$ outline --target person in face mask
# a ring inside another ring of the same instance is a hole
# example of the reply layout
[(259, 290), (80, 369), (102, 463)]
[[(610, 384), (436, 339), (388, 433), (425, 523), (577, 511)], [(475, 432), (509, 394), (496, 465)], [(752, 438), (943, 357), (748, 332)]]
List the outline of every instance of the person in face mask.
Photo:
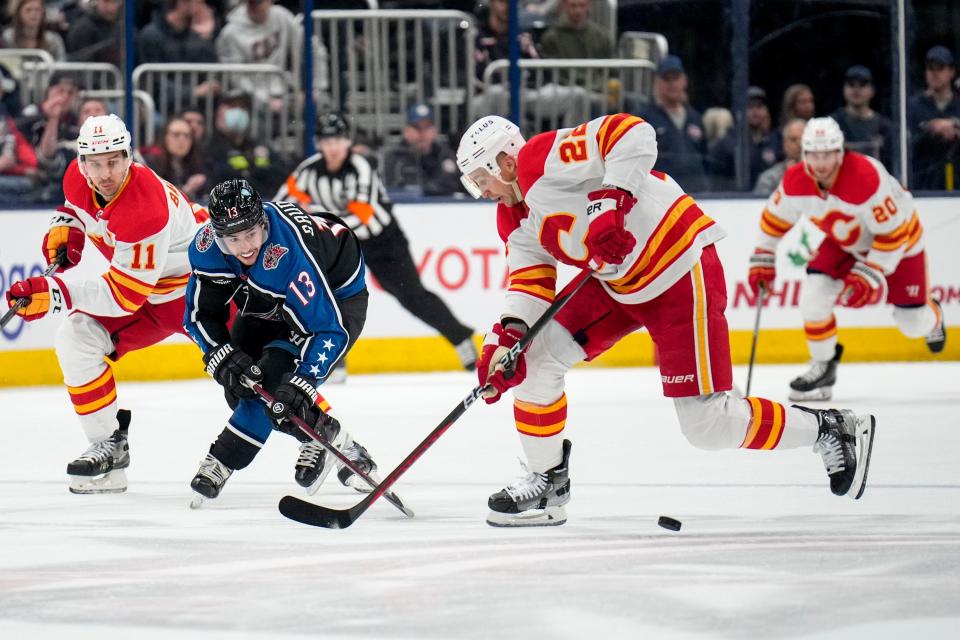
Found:
[(245, 178), (259, 192), (274, 192), (282, 183), (288, 169), (287, 161), (267, 143), (253, 140), (250, 134), (254, 109), (250, 95), (241, 91), (224, 95), (220, 100), (215, 114), (214, 129), (207, 153), (212, 165), (212, 182), (220, 182), (234, 178)]

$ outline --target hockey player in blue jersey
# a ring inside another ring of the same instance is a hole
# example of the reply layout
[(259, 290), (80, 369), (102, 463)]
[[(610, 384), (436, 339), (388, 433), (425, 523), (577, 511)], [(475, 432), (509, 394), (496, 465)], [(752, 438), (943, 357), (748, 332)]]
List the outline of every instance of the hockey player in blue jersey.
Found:
[[(363, 258), (355, 235), (333, 214), (307, 214), (295, 204), (265, 202), (245, 180), (235, 178), (216, 185), (210, 193), (210, 222), (198, 232), (189, 252), (192, 271), (186, 293), (185, 329), (202, 350), (207, 372), (222, 386), (233, 415), (208, 452), (190, 486), (198, 495), (195, 506), (205, 498), (216, 498), (232, 472), (250, 465), (274, 427), (298, 438), (301, 443), (294, 479), (311, 494), (317, 490), (336, 460), (286, 419), (274, 420), (264, 405), (244, 383), (244, 377), (259, 383), (286, 408), (285, 416), (297, 415), (368, 473), (377, 470), (370, 456), (329, 413), (329, 406), (317, 390), (337, 362), (345, 356), (361, 332), (366, 316), (368, 298)], [(345, 485), (370, 490), (350, 470), (342, 466), (338, 475)], [(232, 327), (228, 328), (231, 301), (237, 309)]]

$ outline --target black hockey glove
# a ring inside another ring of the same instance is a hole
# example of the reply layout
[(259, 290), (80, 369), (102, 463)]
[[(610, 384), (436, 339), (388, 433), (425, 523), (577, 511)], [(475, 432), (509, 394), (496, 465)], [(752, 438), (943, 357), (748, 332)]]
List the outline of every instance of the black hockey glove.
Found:
[(243, 383), (243, 377), (247, 378), (256, 383), (262, 382), (262, 372), (251, 357), (236, 348), (230, 343), (226, 343), (218, 348), (205, 354), (203, 358), (206, 368), (206, 372), (230, 393), (238, 398), (253, 398), (255, 393)]
[(305, 422), (309, 427), (314, 427), (325, 414), (320, 410), (318, 402), (319, 394), (316, 388), (316, 380), (293, 372), (285, 375), (281, 383), (276, 389), (274, 396), (275, 402), (271, 407), (267, 407), (268, 416), (279, 422), (277, 429), (286, 433), (298, 433), (297, 429), (290, 420), (291, 416), (296, 416)]

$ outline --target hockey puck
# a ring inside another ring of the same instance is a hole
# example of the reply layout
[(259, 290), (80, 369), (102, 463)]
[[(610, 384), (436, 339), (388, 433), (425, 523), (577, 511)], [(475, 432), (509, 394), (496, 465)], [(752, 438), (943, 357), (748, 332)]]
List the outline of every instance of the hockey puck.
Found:
[(679, 531), (682, 526), (680, 521), (666, 516), (660, 516), (658, 520), (658, 525), (666, 529), (674, 531)]

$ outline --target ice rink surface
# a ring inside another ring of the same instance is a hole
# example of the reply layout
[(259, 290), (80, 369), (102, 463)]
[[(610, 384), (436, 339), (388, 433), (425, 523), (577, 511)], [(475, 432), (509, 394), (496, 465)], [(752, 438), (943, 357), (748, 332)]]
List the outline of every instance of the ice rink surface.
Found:
[[(704, 452), (690, 447), (679, 431), (671, 402), (662, 398), (655, 369), (577, 369), (568, 378), (572, 495), (566, 526), (505, 531), (485, 525), (486, 498), (520, 473), (510, 402), (472, 407), (395, 486), (418, 516), (410, 521), (382, 500), (346, 531), (322, 530), (287, 521), (275, 509), (280, 496), (300, 491), (292, 479), (297, 450), (293, 439), (276, 433), (251, 467), (233, 475), (217, 502), (189, 511), (189, 481), (228, 413), (213, 381), (120, 385), (122, 405), (132, 409), (130, 489), (121, 495), (73, 496), (67, 490), (64, 466), (87, 446), (62, 388), (1, 390), (3, 462), (0, 466), (0, 638), (26, 638), (426, 638), (960, 638), (960, 363), (842, 365), (833, 404), (875, 413), (879, 422), (867, 490), (861, 502), (831, 496), (820, 457), (808, 450)], [(343, 386), (324, 389), (339, 418), (371, 452), (385, 475), (470, 391), (474, 379), (466, 373), (353, 377)], [(753, 393), (784, 401), (787, 383), (803, 366), (761, 366), (755, 374)], [(314, 500), (345, 507), (361, 498), (330, 478)], [(660, 513), (684, 522), (678, 534), (656, 526)]]

